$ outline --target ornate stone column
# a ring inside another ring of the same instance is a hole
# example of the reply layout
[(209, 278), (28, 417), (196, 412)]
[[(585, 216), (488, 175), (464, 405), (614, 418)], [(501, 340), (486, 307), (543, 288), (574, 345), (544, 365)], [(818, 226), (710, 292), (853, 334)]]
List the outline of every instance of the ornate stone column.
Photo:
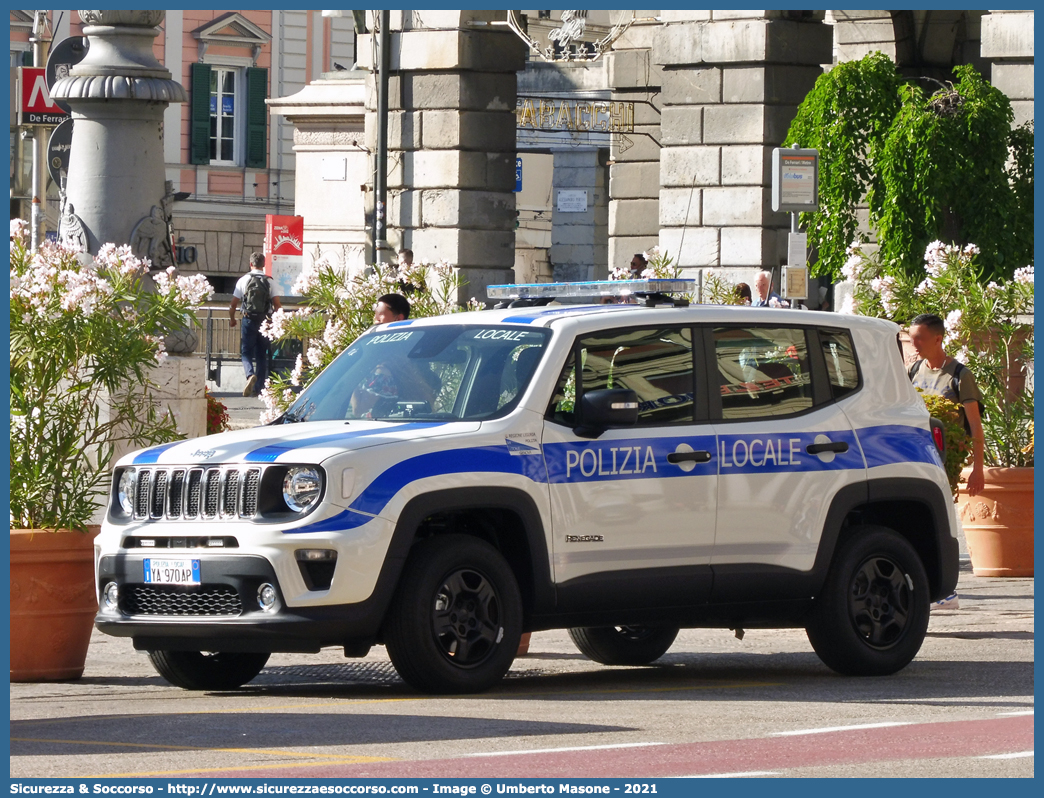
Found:
[(77, 243), (93, 254), (105, 243), (130, 244), (137, 256), (151, 258), (154, 269), (174, 265), (169, 233), (173, 194), (165, 180), (163, 142), (163, 114), (168, 104), (187, 101), (186, 91), (153, 56), (153, 41), (166, 12), (158, 10), (79, 10), (90, 45), (87, 57), (52, 87), (52, 96), (69, 102), (74, 120), (68, 179), (63, 189), (59, 238)]

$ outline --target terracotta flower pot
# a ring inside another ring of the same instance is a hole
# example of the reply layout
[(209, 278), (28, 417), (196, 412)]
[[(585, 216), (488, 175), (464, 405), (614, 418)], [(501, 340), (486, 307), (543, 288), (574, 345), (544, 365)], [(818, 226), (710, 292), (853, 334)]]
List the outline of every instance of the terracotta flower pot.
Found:
[[(958, 514), (962, 522), (975, 575), (990, 577), (1034, 577), (1033, 477), (1035, 469), (1030, 468), (984, 468), (985, 486), (983, 492), (971, 498), (962, 485), (958, 500)], [(962, 478), (967, 478), (967, 468)]]
[(98, 608), (95, 590), (93, 539), (101, 529), (95, 525), (87, 534), (64, 530), (10, 530), (11, 579), (10, 583), (11, 609), (10, 681), (15, 682), (37, 682), (76, 679), (82, 675), (94, 619)]

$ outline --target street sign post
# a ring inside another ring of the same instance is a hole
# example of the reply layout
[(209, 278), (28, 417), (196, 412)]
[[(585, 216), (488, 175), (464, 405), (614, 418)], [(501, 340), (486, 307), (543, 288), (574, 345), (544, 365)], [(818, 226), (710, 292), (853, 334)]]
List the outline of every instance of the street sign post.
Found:
[(51, 178), (55, 185), (62, 186), (62, 178), (68, 175), (73, 125), (73, 120), (68, 118), (56, 127), (50, 137), (47, 152), (47, 165)]
[[(68, 37), (53, 47), (47, 60), (46, 69), (46, 83), (49, 91), (57, 80), (68, 76), (70, 69), (85, 58), (90, 43), (86, 37)], [(71, 113), (70, 107), (62, 100), (54, 100), (55, 104), (67, 114)]]

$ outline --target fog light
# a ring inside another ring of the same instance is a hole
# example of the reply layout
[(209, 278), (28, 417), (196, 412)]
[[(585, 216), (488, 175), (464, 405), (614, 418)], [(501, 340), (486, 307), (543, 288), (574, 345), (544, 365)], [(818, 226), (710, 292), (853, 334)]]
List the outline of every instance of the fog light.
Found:
[(322, 561), (335, 561), (338, 553), (334, 550), (320, 549), (302, 549), (295, 552), (296, 558), (300, 561), (307, 561), (311, 562)]
[(117, 582), (110, 582), (104, 586), (103, 595), (103, 600), (104, 608), (109, 612), (114, 612), (118, 611), (118, 603), (119, 595)]
[(273, 585), (265, 583), (258, 588), (258, 603), (261, 609), (266, 612), (270, 612), (275, 609), (277, 598), (277, 592)]

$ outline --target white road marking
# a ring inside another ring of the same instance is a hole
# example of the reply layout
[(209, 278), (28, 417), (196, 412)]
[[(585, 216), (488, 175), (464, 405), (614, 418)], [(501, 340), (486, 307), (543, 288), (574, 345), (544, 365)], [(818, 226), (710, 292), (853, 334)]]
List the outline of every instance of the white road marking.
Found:
[(998, 713), (998, 716), (1003, 717), (1028, 716), (1034, 716), (1034, 710), (1030, 709), (1025, 711), (1018, 711), (1002, 713)]
[(846, 726), (826, 727), (810, 729), (779, 732), (772, 733), (772, 736), (793, 736), (817, 734), (857, 730), (883, 728), (907, 725), (912, 725), (912, 722), (882, 722), (880, 723), (866, 724)]
[(503, 756), (527, 754), (537, 754), (580, 751), (643, 747), (664, 745), (666, 743), (656, 742), (639, 742), (637, 743), (618, 744), (540, 749), (474, 753), (464, 755), (464, 757), (482, 757)]
[(746, 772), (738, 772), (714, 774), (704, 774), (677, 778), (744, 778), (781, 775), (776, 771), (748, 771)]
[(1021, 752), (993, 755), (986, 755), (978, 757), (984, 759), (995, 759), (1000, 760), (1021, 758), (1034, 757), (1034, 751), (1026, 751)]

